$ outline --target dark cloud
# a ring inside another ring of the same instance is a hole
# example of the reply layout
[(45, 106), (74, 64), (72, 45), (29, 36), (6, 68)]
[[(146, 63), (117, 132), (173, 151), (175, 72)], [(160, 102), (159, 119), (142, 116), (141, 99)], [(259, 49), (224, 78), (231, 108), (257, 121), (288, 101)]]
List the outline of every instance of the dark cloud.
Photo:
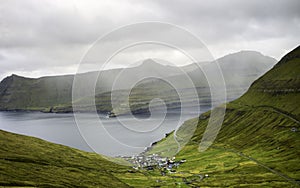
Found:
[[(114, 1), (99, 1), (95, 0), (83, 1), (57, 1), (51, 0), (47, 1), (31, 0), (24, 1), (12, 0), (2, 0), (0, 4), (0, 79), (12, 73), (22, 74), (26, 76), (39, 76), (47, 74), (57, 74), (70, 73), (76, 71), (76, 65), (89, 46), (98, 38), (114, 29), (127, 24), (146, 21), (159, 21), (172, 23), (191, 31), (207, 44), (212, 53), (217, 57), (240, 50), (255, 50), (278, 59), (287, 52), (299, 44), (300, 22), (300, 0), (262, 0), (247, 1), (231, 0), (227, 1), (219, 0), (208, 1), (178, 0), (174, 1), (164, 0), (142, 1), (136, 0)], [(108, 47), (123, 40), (131, 38), (138, 38), (146, 34), (138, 32), (124, 35), (124, 38), (116, 38), (107, 42)], [(153, 31), (149, 30), (148, 35), (159, 35), (163, 38), (173, 32), (167, 30), (163, 31), (153, 27)], [(141, 50), (131, 51), (131, 54), (141, 53)], [(179, 38), (174, 35), (174, 39), (184, 43)], [(127, 61), (117, 63), (121, 66)], [(171, 52), (165, 52), (168, 56)]]

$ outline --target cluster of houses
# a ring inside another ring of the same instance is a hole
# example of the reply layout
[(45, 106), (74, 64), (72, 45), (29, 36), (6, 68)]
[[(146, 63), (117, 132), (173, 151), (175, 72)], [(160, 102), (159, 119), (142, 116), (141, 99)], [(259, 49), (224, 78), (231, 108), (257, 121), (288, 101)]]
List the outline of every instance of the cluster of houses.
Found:
[(133, 168), (138, 169), (154, 170), (154, 168), (157, 168), (161, 170), (162, 175), (164, 175), (168, 172), (170, 173), (174, 173), (176, 172), (176, 168), (183, 163), (187, 162), (186, 161), (185, 159), (182, 159), (178, 161), (175, 160), (175, 157), (174, 157), (170, 159), (167, 157), (162, 157), (157, 154), (145, 155), (145, 153), (141, 153), (141, 154), (135, 156), (129, 157), (122, 157), (134, 165)]
[[(178, 160), (177, 161), (175, 157), (170, 158), (166, 157), (162, 157), (157, 154), (145, 155), (146, 152), (142, 152), (141, 154), (133, 156), (120, 156), (124, 159), (128, 161), (134, 165), (133, 168), (136, 170), (141, 169), (145, 169), (151, 171), (155, 169), (159, 169), (162, 176), (166, 176), (168, 172), (169, 173), (176, 173), (176, 170), (181, 164), (186, 162), (186, 160), (184, 159)], [(182, 183), (186, 184), (190, 184), (201, 181), (205, 178), (209, 178), (208, 174), (202, 175), (204, 174), (194, 174), (191, 176), (182, 178), (182, 182), (177, 182), (177, 184), (182, 184)], [(159, 182), (162, 180), (157, 180), (155, 181)]]
[(299, 130), (295, 127), (292, 127), (291, 130), (293, 132), (297, 132)]

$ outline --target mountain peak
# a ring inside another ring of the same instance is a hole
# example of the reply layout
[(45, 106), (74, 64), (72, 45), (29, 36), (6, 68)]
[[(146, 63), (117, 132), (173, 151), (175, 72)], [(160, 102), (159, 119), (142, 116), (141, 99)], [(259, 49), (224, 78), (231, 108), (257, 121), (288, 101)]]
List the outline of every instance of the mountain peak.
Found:
[(22, 77), (16, 74), (13, 74), (9, 77)]
[(152, 67), (153, 66), (164, 66), (158, 63), (152, 59), (149, 58), (149, 59), (144, 60), (140, 66)]
[(257, 56), (264, 57), (264, 56), (261, 52), (250, 50), (242, 50), (237, 52), (231, 53), (220, 58), (220, 59), (226, 57), (224, 58), (229, 57), (233, 57), (240, 58), (241, 56), (246, 57), (244, 56), (252, 57), (256, 56), (257, 58)]
[(286, 62), (290, 61), (292, 59), (300, 59), (300, 45), (298, 46), (293, 50), (291, 51), (282, 58), (275, 66), (280, 66), (280, 65), (285, 63)]
[[(260, 66), (262, 65), (267, 67), (267, 68), (274, 65), (277, 61), (277, 60), (271, 57), (263, 55), (263, 54), (257, 51), (245, 50), (240, 51), (235, 53), (232, 53), (228, 55), (222, 57), (217, 60), (219, 62), (223, 62), (221, 63), (224, 67), (226, 64), (227, 68), (236, 67), (240, 67), (241, 65), (245, 66), (244, 65), (256, 67), (259, 69)], [(230, 66), (227, 65), (231, 64), (230, 65)]]

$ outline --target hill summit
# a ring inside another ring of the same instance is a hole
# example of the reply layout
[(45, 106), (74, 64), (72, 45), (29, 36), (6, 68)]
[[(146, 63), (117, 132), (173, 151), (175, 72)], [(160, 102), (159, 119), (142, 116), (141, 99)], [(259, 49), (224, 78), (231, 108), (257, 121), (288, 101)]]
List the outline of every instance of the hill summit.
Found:
[[(300, 187), (300, 163), (299, 159), (300, 153), (300, 110), (299, 106), (300, 96), (300, 48), (299, 46), (285, 56), (269, 71), (253, 83), (249, 89), (242, 97), (227, 104), (226, 111), (222, 127), (216, 139), (211, 147), (207, 150), (203, 152), (198, 151), (199, 145), (202, 140), (207, 125), (210, 119), (210, 112), (204, 113), (199, 117), (187, 121), (176, 131), (176, 135), (173, 133), (155, 145), (149, 152), (171, 157), (176, 154), (176, 159), (185, 159), (187, 162), (180, 166), (179, 173), (183, 172), (193, 174), (198, 171), (201, 174), (206, 174), (210, 177), (199, 182), (196, 180), (191, 183), (195, 186), (203, 187), (239, 187), (243, 186), (252, 187)], [(196, 129), (190, 141), (177, 153), (178, 149), (178, 142), (189, 135), (196, 124)]]

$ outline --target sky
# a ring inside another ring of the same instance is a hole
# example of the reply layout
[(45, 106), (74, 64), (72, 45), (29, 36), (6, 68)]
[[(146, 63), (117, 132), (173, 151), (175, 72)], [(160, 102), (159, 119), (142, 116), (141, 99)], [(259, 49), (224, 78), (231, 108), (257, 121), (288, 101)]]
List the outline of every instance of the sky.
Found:
[[(285, 54), (300, 44), (300, 0), (254, 0), (250, 1), (234, 0), (212, 0), (208, 1), (182, 0), (153, 0), (149, 1), (133, 0), (43, 0), (0, 0), (0, 80), (12, 74), (16, 74), (29, 77), (37, 77), (49, 75), (71, 74), (77, 71), (79, 63), (97, 39), (125, 25), (151, 21), (169, 23), (185, 29), (201, 40), (215, 58), (243, 50), (253, 50), (272, 57), (278, 60)], [(146, 57), (155, 54), (159, 57), (169, 57), (169, 61), (183, 59), (182, 55), (176, 51), (159, 47), (154, 45), (131, 48), (120, 57), (115, 59), (115, 63), (107, 68), (123, 67), (127, 66), (132, 57), (139, 57), (141, 53)], [(122, 40), (139, 39), (146, 35), (161, 36), (161, 38), (172, 36), (172, 31), (154, 28), (146, 33), (136, 31), (125, 35), (121, 38), (114, 38), (107, 43), (108, 47), (116, 45)], [(99, 68), (96, 62), (90, 61), (85, 71)], [(173, 41), (179, 41), (182, 39), (173, 35)], [(191, 50), (197, 46), (189, 46)], [(108, 53), (105, 50), (99, 53)]]

